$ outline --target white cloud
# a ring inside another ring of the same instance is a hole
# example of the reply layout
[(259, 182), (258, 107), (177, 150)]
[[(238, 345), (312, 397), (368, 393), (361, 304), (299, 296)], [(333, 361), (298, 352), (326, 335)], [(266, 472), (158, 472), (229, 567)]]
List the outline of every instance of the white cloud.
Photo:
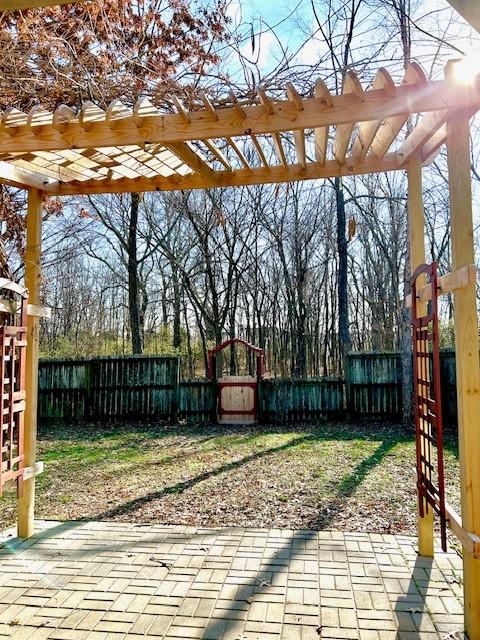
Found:
[(298, 61), (302, 64), (308, 65), (312, 65), (317, 64), (319, 59), (320, 53), (320, 42), (315, 37), (310, 37), (303, 46), (299, 52), (297, 56)]

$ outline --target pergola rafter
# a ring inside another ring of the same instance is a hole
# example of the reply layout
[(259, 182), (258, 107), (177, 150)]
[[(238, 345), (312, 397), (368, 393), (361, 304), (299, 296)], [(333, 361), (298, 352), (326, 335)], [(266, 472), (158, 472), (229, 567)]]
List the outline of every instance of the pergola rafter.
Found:
[[(428, 82), (418, 64), (412, 63), (407, 69), (403, 83), (396, 86), (386, 70), (380, 68), (370, 89), (365, 90), (353, 70), (346, 73), (342, 95), (332, 95), (323, 81), (317, 81), (313, 97), (302, 97), (292, 84), (287, 84), (285, 100), (274, 99), (263, 89), (246, 105), (231, 94), (228, 102), (217, 105), (202, 91), (198, 97), (204, 109), (188, 110), (177, 96), (171, 97), (175, 112), (163, 113), (148, 100), (140, 99), (132, 109), (116, 99), (105, 111), (90, 102), (85, 103), (79, 113), (64, 104), (51, 113), (38, 106), (26, 114), (13, 107), (3, 114), (0, 125), (0, 178), (17, 186), (36, 187), (57, 195), (85, 193), (209, 188), (351, 175), (404, 168), (413, 155), (420, 154), (424, 162), (430, 162), (446, 138), (445, 123), (452, 114), (464, 108), (472, 114), (480, 107), (480, 93), (471, 87), (454, 85), (446, 79)], [(418, 116), (418, 123), (405, 139), (402, 130), (411, 115)], [(285, 144), (293, 139), (292, 154)], [(328, 143), (330, 131), (333, 135), (332, 150)], [(314, 148), (314, 159), (307, 151)]]

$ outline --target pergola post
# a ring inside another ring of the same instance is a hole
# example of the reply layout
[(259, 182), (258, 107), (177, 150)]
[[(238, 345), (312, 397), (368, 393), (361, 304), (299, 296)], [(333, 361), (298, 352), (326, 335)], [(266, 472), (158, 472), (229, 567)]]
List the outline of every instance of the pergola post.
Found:
[[(476, 299), (476, 284), (473, 282), (454, 291), (454, 306), (458, 424), (462, 516), (463, 527), (469, 532), (480, 536), (480, 372), (478, 326)], [(472, 213), (471, 170), (468, 115), (460, 113), (449, 120), (447, 126), (447, 141), (451, 226), (452, 264), (453, 270), (475, 263)], [(465, 629), (470, 640), (480, 640), (480, 560), (464, 547), (463, 551), (465, 615)]]
[[(410, 268), (412, 275), (417, 267), (425, 262), (425, 231), (423, 197), (422, 180), (422, 165), (420, 157), (414, 155), (407, 165), (408, 187), (408, 208), (410, 255)], [(423, 518), (418, 514), (417, 518), (418, 532), (418, 551), (421, 556), (434, 557), (434, 528), (433, 509), (425, 504)], [(421, 315), (426, 312), (426, 303), (419, 303), (413, 300), (411, 304), (417, 304)]]
[[(38, 367), (39, 343), (39, 317), (29, 315), (27, 322), (27, 346), (25, 380), (26, 395), (24, 452), (25, 456), (24, 463), (25, 467), (33, 467), (35, 463), (37, 438)], [(27, 227), (25, 261), (25, 284), (29, 292), (29, 303), (38, 305), (40, 301), (42, 218), (42, 192), (33, 188), (28, 191)], [(23, 538), (29, 538), (34, 534), (35, 476), (23, 481), (23, 494), (18, 503), (18, 537)]]

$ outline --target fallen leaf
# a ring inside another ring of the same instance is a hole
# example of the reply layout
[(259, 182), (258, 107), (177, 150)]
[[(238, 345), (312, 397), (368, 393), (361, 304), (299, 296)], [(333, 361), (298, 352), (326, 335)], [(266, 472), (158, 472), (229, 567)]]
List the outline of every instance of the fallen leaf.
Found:
[(168, 569), (171, 567), (171, 563), (168, 563), (161, 559), (154, 556), (150, 556), (150, 561), (160, 566)]

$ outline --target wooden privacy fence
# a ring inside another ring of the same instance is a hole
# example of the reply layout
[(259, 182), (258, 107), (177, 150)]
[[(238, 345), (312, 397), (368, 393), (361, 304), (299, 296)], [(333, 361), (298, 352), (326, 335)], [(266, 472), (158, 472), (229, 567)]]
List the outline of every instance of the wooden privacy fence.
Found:
[(345, 396), (344, 381), (337, 379), (314, 378), (310, 379), (266, 379), (261, 382), (259, 393), (261, 419), (266, 421), (285, 422), (296, 420), (312, 420), (326, 415), (339, 414), (345, 411)]
[(41, 418), (70, 418), (74, 419), (120, 417), (129, 417), (141, 415), (167, 418), (178, 412), (178, 384), (179, 368), (178, 357), (133, 356), (131, 357), (109, 357), (89, 359), (42, 360), (39, 367), (39, 413)]
[[(402, 402), (400, 355), (396, 352), (360, 352), (349, 354), (346, 373), (346, 401), (349, 411), (352, 415), (366, 415), (390, 417), (394, 419), (400, 417)], [(456, 379), (455, 364), (455, 349), (441, 349), (440, 358), (442, 405), (444, 424), (449, 425), (456, 425), (457, 419)]]
[(355, 414), (374, 415), (382, 415), (395, 417), (401, 414), (401, 374), (399, 353), (391, 353), (363, 352), (349, 354), (346, 368), (347, 394), (347, 404), (351, 412)]
[[(180, 380), (178, 357), (148, 356), (128, 356), (85, 359), (44, 359), (39, 364), (39, 418), (47, 419), (155, 418), (169, 420), (179, 419), (197, 423), (210, 421), (215, 413), (215, 390), (210, 380)], [(352, 353), (348, 356), (345, 380), (325, 378), (297, 379), (267, 379), (261, 382), (259, 389), (259, 404), (261, 419), (265, 421), (287, 422), (297, 420), (312, 420), (325, 416), (373, 416), (397, 419), (401, 412), (400, 360), (398, 353)], [(442, 393), (445, 423), (456, 424), (455, 356), (452, 349), (441, 352)]]

